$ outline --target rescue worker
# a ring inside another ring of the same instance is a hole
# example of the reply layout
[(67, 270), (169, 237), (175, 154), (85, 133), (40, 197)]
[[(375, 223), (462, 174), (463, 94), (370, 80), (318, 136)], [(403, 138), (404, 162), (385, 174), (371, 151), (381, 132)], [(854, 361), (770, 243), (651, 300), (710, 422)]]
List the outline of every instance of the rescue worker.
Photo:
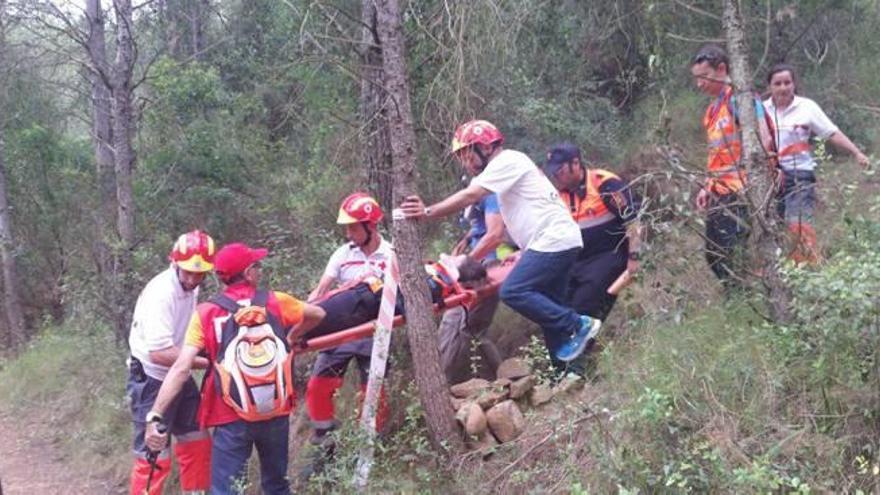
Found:
[[(692, 60), (691, 72), (698, 90), (714, 99), (704, 113), (703, 126), (706, 131), (709, 150), (707, 164), (708, 177), (696, 200), (698, 210), (706, 212), (706, 234), (705, 255), (710, 268), (727, 290), (739, 287), (741, 267), (740, 256), (748, 236), (748, 210), (740, 195), (746, 185), (745, 171), (741, 165), (742, 146), (741, 133), (733, 87), (729, 75), (729, 60), (725, 51), (717, 45), (707, 44), (700, 48)], [(765, 149), (770, 149), (771, 139), (760, 100), (756, 98), (755, 105), (761, 141)]]
[[(559, 191), (563, 202), (580, 228), (584, 246), (572, 268), (569, 296), (573, 310), (604, 321), (615, 303), (617, 296), (607, 291), (626, 271), (632, 277), (638, 272), (640, 263), (641, 227), (638, 217), (640, 205), (633, 196), (626, 182), (610, 171), (586, 167), (582, 161), (580, 149), (572, 143), (562, 143), (551, 148), (543, 171)], [(580, 374), (584, 372), (581, 360), (568, 366), (568, 371)]]
[(867, 168), (870, 164), (868, 157), (832, 122), (816, 102), (797, 94), (797, 77), (793, 65), (779, 64), (770, 69), (767, 79), (771, 97), (764, 101), (764, 106), (774, 125), (774, 138), (778, 164), (781, 171), (781, 192), (778, 205), (779, 212), (785, 222), (792, 240), (791, 259), (797, 263), (817, 264), (821, 258), (813, 222), (816, 199), (816, 182), (815, 169), (817, 164), (813, 156), (810, 140), (813, 136), (826, 140), (837, 148), (849, 152), (860, 165)]
[[(225, 327), (229, 320), (241, 321), (251, 319), (274, 322), (289, 332), (286, 338), (291, 342), (318, 324), (324, 315), (323, 310), (300, 301), (287, 293), (258, 290), (262, 274), (261, 262), (268, 254), (267, 249), (254, 249), (242, 243), (232, 243), (219, 250), (215, 259), (215, 270), (224, 286), (221, 294), (197, 306), (188, 326), (184, 346), (162, 385), (152, 409), (147, 415), (146, 444), (154, 451), (165, 447), (167, 434), (158, 432), (157, 423), (166, 422), (172, 403), (182, 389), (191, 370), (198, 362), (200, 353), (204, 352), (215, 373), (206, 374), (202, 389), (199, 425), (213, 428), (213, 446), (211, 454), (211, 493), (215, 495), (234, 494), (246, 481), (247, 462), (255, 445), (260, 461), (260, 479), (263, 494), (289, 494), (290, 490), (286, 477), (288, 458), (289, 413), (295, 402), (289, 380), (290, 394), (284, 398), (284, 409), (270, 419), (259, 421), (247, 421), (231, 406), (222, 383), (218, 384), (218, 361), (230, 357), (230, 353), (224, 353), (227, 334)], [(227, 300), (246, 307), (233, 313), (224, 307)], [(252, 354), (258, 358), (268, 356), (263, 352)], [(257, 298), (265, 298), (265, 303), (258, 304)], [(241, 354), (236, 347), (231, 354)]]
[[(187, 326), (196, 306), (200, 284), (213, 268), (215, 249), (214, 240), (205, 233), (197, 230), (182, 234), (175, 242), (169, 255), (171, 266), (150, 280), (138, 297), (134, 311), (129, 339), (130, 352), (129, 373), (126, 389), (130, 399), (133, 423), (135, 459), (130, 478), (130, 494), (143, 495), (150, 478), (150, 495), (162, 493), (163, 485), (171, 471), (171, 459), (169, 450), (165, 449), (157, 456), (155, 470), (148, 459), (150, 453), (144, 442), (147, 412), (151, 410), (162, 383), (181, 351)], [(200, 428), (197, 419), (199, 400), (199, 390), (193, 378), (188, 374), (183, 377), (181, 393), (169, 404), (166, 414), (166, 423), (175, 440), (173, 451), (179, 465), (181, 490), (185, 492), (207, 490), (209, 486), (211, 441), (207, 431)], [(202, 369), (208, 367), (208, 360), (196, 357), (192, 367)]]
[(494, 125), (486, 121), (476, 120), (465, 123), (456, 130), (452, 142), (452, 152), (465, 170), (474, 177), (470, 185), (428, 208), (418, 196), (408, 196), (401, 205), (401, 214), (406, 218), (421, 219), (441, 218), (476, 202), (490, 193), (498, 194), (500, 210), (505, 225), (514, 242), (523, 249), (519, 260), (501, 287), (500, 298), (509, 306), (541, 327), (549, 350), (563, 363), (577, 358), (598, 333), (602, 321), (576, 312), (565, 303), (570, 270), (582, 246), (579, 229), (560, 201), (558, 192), (525, 153), (502, 148), (504, 137)]
[[(350, 241), (341, 246), (332, 254), (317, 286), (309, 295), (309, 302), (317, 302), (337, 285), (353, 285), (369, 277), (381, 281), (386, 268), (390, 263), (393, 253), (393, 246), (381, 237), (377, 226), (384, 216), (381, 207), (374, 198), (363, 192), (355, 192), (344, 199), (339, 209), (337, 223), (345, 227), (345, 237)], [(334, 403), (335, 394), (342, 385), (345, 372), (352, 358), (356, 361), (360, 377), (359, 403), (366, 389), (373, 343), (373, 338), (369, 337), (320, 352), (307, 385), (306, 403), (313, 431), (312, 443), (331, 451), (330, 439), (326, 435), (338, 427)], [(388, 415), (387, 398), (383, 387), (377, 418), (377, 431), (380, 431)], [(378, 311), (366, 316), (367, 321), (376, 318)]]

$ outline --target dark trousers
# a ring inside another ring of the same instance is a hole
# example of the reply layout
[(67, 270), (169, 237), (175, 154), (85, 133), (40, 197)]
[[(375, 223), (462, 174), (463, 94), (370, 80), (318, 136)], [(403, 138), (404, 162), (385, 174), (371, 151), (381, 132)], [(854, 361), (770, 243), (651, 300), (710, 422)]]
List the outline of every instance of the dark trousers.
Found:
[(242, 492), (247, 483), (246, 474), (247, 462), (255, 446), (260, 460), (260, 476), (262, 492), (267, 495), (290, 495), (289, 483), (286, 477), (288, 462), (288, 449), (289, 417), (285, 415), (274, 419), (256, 422), (248, 422), (240, 420), (215, 427), (213, 434), (213, 443), (211, 469), (211, 495), (236, 495)]
[(580, 314), (585, 314), (604, 321), (607, 317), (616, 301), (616, 296), (608, 294), (607, 290), (626, 269), (628, 250), (622, 248), (617, 250), (601, 252), (575, 262), (572, 270), (569, 293), (573, 309)]
[(561, 252), (549, 253), (527, 250), (522, 253), (516, 265), (502, 285), (500, 293), (501, 300), (517, 312), (540, 326), (543, 332), (548, 350), (552, 357), (561, 345), (579, 329), (580, 323), (579, 315), (568, 305), (567, 291), (572, 267), (581, 248), (574, 248)]
[(706, 220), (706, 233), (705, 256), (710, 268), (718, 279), (728, 288), (740, 285), (734, 276), (741, 273), (743, 263), (742, 259), (749, 230), (747, 225), (748, 219), (748, 208), (740, 199), (737, 194), (711, 195), (708, 207), (708, 212)]

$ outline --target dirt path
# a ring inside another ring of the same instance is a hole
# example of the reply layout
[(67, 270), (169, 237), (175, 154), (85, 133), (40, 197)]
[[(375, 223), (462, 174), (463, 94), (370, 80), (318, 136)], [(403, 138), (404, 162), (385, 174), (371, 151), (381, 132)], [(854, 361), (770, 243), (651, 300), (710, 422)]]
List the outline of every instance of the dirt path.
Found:
[(99, 478), (107, 472), (102, 466), (94, 466), (85, 470), (77, 470), (72, 467), (72, 460), (54, 445), (52, 440), (41, 434), (48, 425), (34, 421), (24, 421), (0, 413), (0, 480), (2, 480), (2, 495), (69, 494), (119, 494), (125, 492), (125, 487), (121, 487), (112, 482)]

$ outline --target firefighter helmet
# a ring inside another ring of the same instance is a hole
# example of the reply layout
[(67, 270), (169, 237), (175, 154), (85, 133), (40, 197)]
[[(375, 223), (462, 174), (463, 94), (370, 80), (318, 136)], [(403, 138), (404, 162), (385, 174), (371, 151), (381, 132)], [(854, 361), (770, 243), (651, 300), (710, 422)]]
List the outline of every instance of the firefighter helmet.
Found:
[(198, 230), (194, 230), (180, 236), (174, 244), (169, 256), (170, 261), (180, 268), (190, 272), (199, 273), (207, 272), (212, 270), (214, 265), (214, 258), (216, 250), (214, 241), (210, 236), (205, 233)]
[(376, 224), (381, 221), (383, 217), (383, 213), (379, 204), (373, 197), (363, 192), (355, 192), (344, 199), (340, 207), (338, 216), (337, 223), (342, 225), (367, 222), (366, 223)]
[(452, 152), (454, 153), (466, 147), (476, 144), (484, 144), (503, 143), (504, 137), (497, 127), (485, 120), (472, 120), (458, 127), (454, 134), (452, 142)]

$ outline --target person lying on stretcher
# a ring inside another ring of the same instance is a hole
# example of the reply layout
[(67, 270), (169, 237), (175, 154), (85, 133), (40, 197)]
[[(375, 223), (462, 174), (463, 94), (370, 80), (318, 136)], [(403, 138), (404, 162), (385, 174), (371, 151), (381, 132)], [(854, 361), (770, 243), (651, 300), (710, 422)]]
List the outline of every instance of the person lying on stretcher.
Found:
[[(383, 281), (377, 277), (370, 276), (363, 279), (346, 284), (329, 293), (313, 303), (325, 310), (326, 315), (320, 324), (303, 336), (303, 340), (335, 333), (374, 320), (378, 315), (383, 285)], [(485, 281), (487, 274), (484, 266), (469, 256), (451, 256), (441, 255), (441, 262), (425, 264), (426, 280), (430, 290), (432, 301), (436, 306), (442, 308), (447, 298), (460, 294), (465, 294), (468, 289)], [(394, 314), (400, 315), (404, 314), (403, 299), (399, 291)]]

